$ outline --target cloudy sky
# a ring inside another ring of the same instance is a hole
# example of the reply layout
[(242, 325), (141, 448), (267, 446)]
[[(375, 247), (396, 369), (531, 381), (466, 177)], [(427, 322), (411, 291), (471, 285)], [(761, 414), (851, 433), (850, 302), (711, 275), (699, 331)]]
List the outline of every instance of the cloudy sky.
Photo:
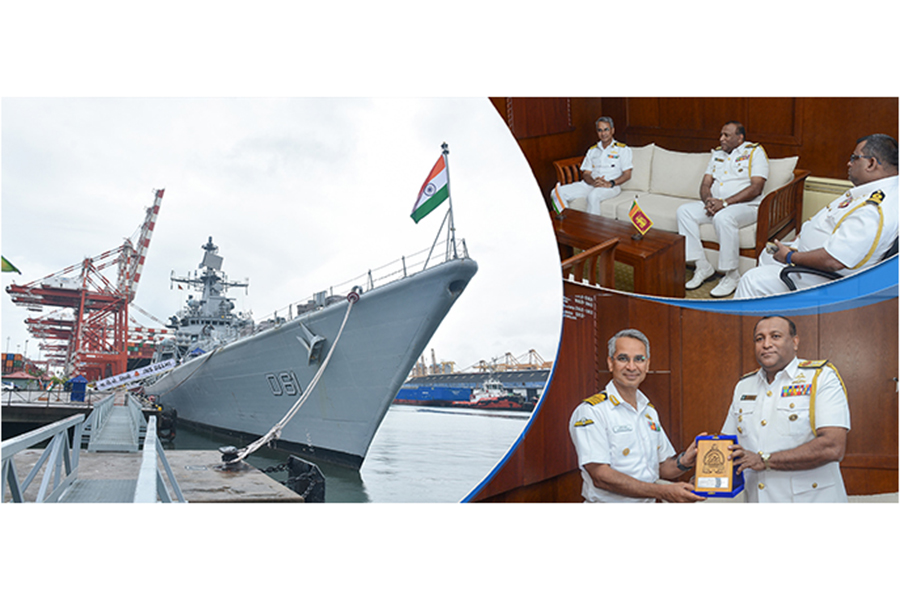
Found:
[[(551, 227), (537, 185), (506, 124), (487, 99), (290, 98), (286, 99), (176, 98), (4, 98), (2, 106), (2, 251), (24, 274), (4, 274), (4, 282), (27, 283), (115, 247), (136, 234), (157, 187), (166, 190), (134, 304), (164, 322), (180, 307), (187, 293), (170, 290), (170, 272), (182, 275), (197, 268), (202, 246), (212, 235), (230, 279), (250, 279), (249, 293), (234, 289), (237, 307), (260, 318), (317, 292), (432, 245), (447, 203), (416, 225), (409, 216), (421, 184), (441, 152), (441, 142), (448, 142), (452, 200), (458, 237), (463, 237), (480, 270), (431, 343), (438, 360), (453, 360), (460, 369), (510, 352), (517, 357), (535, 348), (547, 361), (555, 356), (561, 317), (559, 266)], [(25, 341), (24, 318), (34, 316), (3, 295), (3, 344), (13, 352)], [(133, 310), (132, 315), (148, 326), (159, 326)], [(34, 339), (28, 343), (29, 357), (38, 354)]]

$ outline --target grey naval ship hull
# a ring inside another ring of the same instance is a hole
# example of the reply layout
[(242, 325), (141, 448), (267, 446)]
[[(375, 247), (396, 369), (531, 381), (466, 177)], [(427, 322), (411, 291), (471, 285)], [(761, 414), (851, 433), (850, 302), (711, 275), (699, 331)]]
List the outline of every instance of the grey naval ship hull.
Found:
[[(441, 322), (477, 270), (477, 263), (467, 258), (453, 260), (364, 293), (353, 307), (334, 353), (314, 391), (284, 429), (275, 447), (359, 469), (374, 435), (407, 376)], [(342, 323), (348, 304), (346, 299), (316, 311), (305, 313), (272, 329), (232, 343), (186, 362), (146, 388), (166, 408), (176, 408), (179, 421), (188, 421), (209, 428), (256, 439), (269, 431), (301, 397), (321, 364), (311, 360), (303, 341), (301, 323), (311, 332), (326, 339), (319, 359), (323, 361)]]

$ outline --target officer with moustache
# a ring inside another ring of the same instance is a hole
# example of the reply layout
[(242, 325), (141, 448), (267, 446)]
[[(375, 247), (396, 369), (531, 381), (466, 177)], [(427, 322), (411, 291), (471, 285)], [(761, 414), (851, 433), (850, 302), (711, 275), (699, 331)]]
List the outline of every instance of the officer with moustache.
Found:
[(583, 480), (582, 494), (586, 502), (695, 502), (704, 498), (694, 494), (692, 485), (686, 482), (662, 483), (659, 478), (673, 480), (692, 468), (696, 460), (696, 442), (677, 456), (661, 425), (658, 413), (639, 388), (646, 377), (649, 366), (649, 342), (644, 334), (634, 329), (626, 329), (613, 336), (608, 343), (608, 365), (613, 378), (602, 392), (583, 401), (575, 410), (570, 419), (569, 432), (576, 449)]
[(797, 358), (799, 339), (795, 324), (784, 316), (767, 316), (757, 322), (754, 331), (755, 356), (761, 368), (743, 377), (736, 386), (722, 433), (738, 436), (737, 444), (729, 447), (738, 470), (744, 474), (746, 499), (750, 502), (847, 502), (847, 497), (839, 467), (845, 451), (850, 418), (846, 389), (836, 368), (826, 360), (802, 360)]

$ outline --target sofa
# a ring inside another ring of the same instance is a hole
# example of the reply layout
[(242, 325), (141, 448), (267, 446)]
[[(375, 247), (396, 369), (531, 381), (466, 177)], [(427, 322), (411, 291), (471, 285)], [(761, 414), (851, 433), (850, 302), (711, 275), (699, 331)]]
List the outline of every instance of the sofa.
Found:
[[(631, 180), (622, 185), (622, 191), (617, 197), (603, 201), (600, 206), (601, 216), (627, 222), (632, 204), (636, 198), (640, 207), (652, 220), (655, 228), (677, 233), (676, 209), (681, 205), (699, 198), (700, 185), (710, 158), (710, 153), (689, 153), (672, 151), (653, 144), (633, 148), (633, 168)], [(802, 221), (803, 186), (809, 171), (795, 169), (799, 157), (769, 159), (769, 176), (765, 185), (757, 223), (743, 228), (740, 232), (741, 271), (751, 268), (769, 240), (786, 238), (798, 232)], [(580, 165), (584, 159), (580, 156), (553, 162), (560, 185), (581, 180)], [(701, 238), (710, 260), (714, 264), (718, 246), (713, 225), (705, 224), (701, 226)], [(573, 202), (569, 209), (586, 210), (586, 199), (580, 199)]]

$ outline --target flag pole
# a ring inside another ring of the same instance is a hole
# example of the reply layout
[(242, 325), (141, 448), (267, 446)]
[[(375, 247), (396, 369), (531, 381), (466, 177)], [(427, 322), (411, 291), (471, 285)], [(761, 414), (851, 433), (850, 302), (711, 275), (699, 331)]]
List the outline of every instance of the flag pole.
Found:
[(449, 157), (449, 151), (447, 142), (442, 142), (442, 152), (447, 173), (447, 187), (449, 210), (449, 238), (452, 250), (452, 255), (454, 259), (458, 258), (456, 249), (455, 232), (455, 226), (453, 217), (452, 202), (452, 194), (450, 188)]

